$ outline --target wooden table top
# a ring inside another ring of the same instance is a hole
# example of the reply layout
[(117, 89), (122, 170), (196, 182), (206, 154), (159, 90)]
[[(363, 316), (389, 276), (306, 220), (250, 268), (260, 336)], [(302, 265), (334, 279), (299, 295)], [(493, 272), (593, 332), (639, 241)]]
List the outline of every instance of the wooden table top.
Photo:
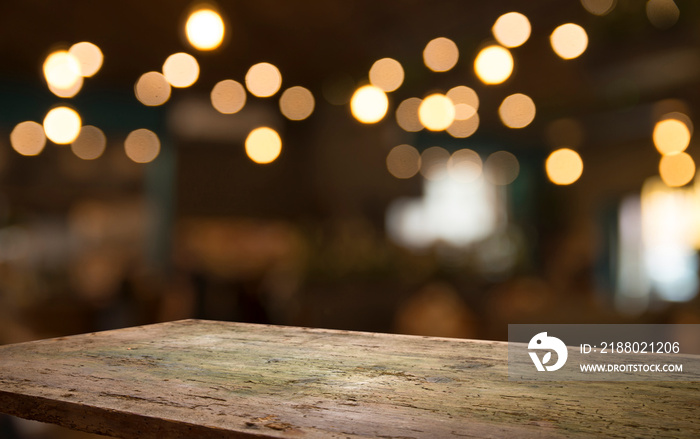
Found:
[(621, 437), (654, 438), (700, 437), (700, 382), (522, 382), (507, 380), (507, 343), (190, 320), (181, 321), (10, 345), (0, 346), (0, 412), (56, 424), (79, 430), (124, 438), (233, 438), (256, 437), (312, 438), (436, 438)]

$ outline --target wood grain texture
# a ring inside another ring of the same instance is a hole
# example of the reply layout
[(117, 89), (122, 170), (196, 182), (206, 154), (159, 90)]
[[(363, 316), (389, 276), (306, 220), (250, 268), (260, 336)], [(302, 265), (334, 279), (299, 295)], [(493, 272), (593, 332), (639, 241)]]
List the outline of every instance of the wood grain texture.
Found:
[(573, 437), (700, 438), (700, 383), (628, 382), (523, 382), (507, 381), (507, 343), (188, 320), (0, 347), (0, 411), (25, 418), (49, 422), (79, 430), (124, 438), (237, 438), (260, 437), (308, 438), (391, 438)]

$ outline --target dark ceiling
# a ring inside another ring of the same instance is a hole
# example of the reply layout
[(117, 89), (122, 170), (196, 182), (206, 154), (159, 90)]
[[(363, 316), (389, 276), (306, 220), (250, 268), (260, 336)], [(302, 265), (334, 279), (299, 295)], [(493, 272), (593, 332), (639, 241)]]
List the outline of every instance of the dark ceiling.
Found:
[[(195, 53), (201, 63), (201, 78), (192, 89), (207, 92), (217, 81), (227, 78), (242, 80), (247, 69), (256, 62), (268, 61), (280, 67), (286, 85), (304, 85), (319, 96), (324, 80), (339, 74), (348, 74), (361, 83), (373, 61), (386, 56), (400, 60), (406, 71), (406, 82), (394, 95), (394, 102), (412, 96), (424, 96), (428, 91), (464, 84), (474, 87), (481, 97), (483, 129), (497, 129), (496, 109), (505, 95), (521, 91), (533, 97), (538, 109), (536, 123), (517, 134), (533, 143), (541, 142), (547, 123), (561, 117), (577, 117), (590, 132), (589, 142), (602, 143), (616, 127), (625, 132), (624, 124), (636, 126), (646, 123), (637, 116), (624, 118), (625, 113), (667, 98), (683, 98), (691, 110), (700, 103), (700, 1), (676, 0), (681, 13), (677, 24), (661, 31), (650, 24), (645, 12), (645, 2), (637, 0), (618, 0), (615, 10), (603, 17), (589, 14), (578, 1), (543, 0), (532, 2), (505, 0), (490, 1), (346, 0), (300, 1), (258, 0), (218, 2), (228, 24), (229, 37), (225, 46), (213, 53)], [(42, 87), (41, 64), (50, 50), (86, 40), (101, 46), (106, 63), (96, 77), (89, 80), (93, 88), (113, 89), (131, 93), (135, 80), (146, 71), (159, 69), (167, 56), (178, 51), (194, 52), (182, 39), (183, 21), (194, 2), (187, 0), (48, 2), (44, 0), (11, 0), (0, 2), (0, 52), (2, 56), (2, 79), (7, 82)], [(512, 50), (517, 65), (513, 76), (502, 86), (483, 86), (473, 73), (472, 62), (479, 48), (492, 38), (490, 28), (498, 16), (509, 11), (520, 11), (529, 17), (534, 32), (527, 44)], [(579, 59), (563, 61), (551, 51), (548, 39), (554, 27), (567, 22), (579, 23), (588, 31), (590, 42), (587, 50)], [(426, 43), (437, 36), (452, 38), (460, 48), (460, 60), (456, 68), (446, 73), (433, 73), (423, 66), (421, 54)], [(619, 124), (609, 119), (620, 116)]]

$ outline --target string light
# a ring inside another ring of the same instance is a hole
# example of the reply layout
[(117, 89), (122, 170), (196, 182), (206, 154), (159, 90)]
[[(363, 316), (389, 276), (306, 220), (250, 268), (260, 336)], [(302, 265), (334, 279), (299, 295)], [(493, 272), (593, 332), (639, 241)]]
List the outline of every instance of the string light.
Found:
[(521, 13), (515, 12), (510, 12), (499, 17), (492, 28), (492, 32), (497, 41), (502, 45), (509, 48), (519, 47), (529, 39), (531, 31), (531, 26), (527, 17)]
[(77, 138), (80, 132), (82, 122), (78, 113), (71, 108), (61, 106), (51, 109), (44, 118), (43, 125), (45, 134), (48, 139), (57, 144), (69, 144)]
[(125, 152), (128, 158), (137, 163), (148, 163), (154, 160), (159, 154), (161, 145), (158, 136), (153, 132), (147, 129), (138, 129), (131, 132), (127, 137), (124, 144)]
[(588, 45), (588, 37), (586, 31), (579, 25), (572, 23), (568, 23), (557, 27), (550, 36), (550, 43), (555, 53), (560, 57), (567, 60), (576, 58), (585, 52)]
[(441, 131), (447, 129), (453, 122), (455, 118), (455, 107), (451, 99), (444, 95), (440, 94), (432, 94), (424, 99), (420, 105), (418, 111), (419, 120), (428, 130), (435, 131)]
[(504, 47), (497, 45), (491, 45), (481, 50), (476, 57), (474, 64), (474, 68), (477, 75), (482, 82), (490, 85), (503, 83), (510, 77), (514, 67), (514, 62), (511, 53)]
[(222, 18), (219, 13), (213, 10), (205, 8), (195, 11), (188, 17), (185, 28), (187, 38), (190, 44), (195, 48), (202, 51), (210, 51), (216, 49), (222, 44), (225, 33), (225, 26)]
[(277, 159), (281, 152), (282, 144), (280, 136), (274, 129), (267, 127), (259, 127), (250, 132), (245, 141), (245, 147), (246, 153), (251, 160), (259, 164), (267, 164), (272, 162)]
[(211, 92), (210, 97), (213, 107), (222, 114), (234, 114), (240, 111), (245, 105), (247, 99), (245, 90), (242, 84), (234, 80), (228, 79), (219, 82), (214, 86)]
[(445, 72), (451, 70), (457, 63), (459, 56), (459, 51), (457, 45), (451, 40), (445, 37), (442, 37), (431, 40), (426, 46), (423, 53), (424, 64), (430, 69), (435, 72)]
[(577, 181), (583, 173), (583, 161), (578, 153), (568, 148), (561, 148), (551, 153), (547, 159), (545, 164), (547, 175), (551, 182), (558, 185), (569, 185)]
[(384, 91), (377, 87), (372, 85), (365, 85), (356, 90), (352, 97), (350, 102), (352, 115), (359, 121), (363, 123), (368, 124), (379, 122), (385, 115), (388, 109), (388, 99)]
[(250, 93), (257, 97), (269, 97), (274, 95), (281, 87), (282, 81), (282, 77), (278, 68), (272, 64), (264, 62), (253, 65), (248, 71), (245, 77), (245, 83), (247, 88)]
[(194, 84), (198, 79), (200, 70), (199, 65), (195, 58), (191, 55), (183, 52), (181, 52), (169, 56), (164, 63), (162, 72), (167, 81), (174, 87), (179, 88), (185, 88)]
[(375, 62), (372, 66), (369, 72), (369, 79), (371, 84), (378, 87), (386, 92), (392, 92), (399, 88), (402, 84), (404, 79), (404, 70), (401, 64), (397, 61), (391, 58), (384, 58)]

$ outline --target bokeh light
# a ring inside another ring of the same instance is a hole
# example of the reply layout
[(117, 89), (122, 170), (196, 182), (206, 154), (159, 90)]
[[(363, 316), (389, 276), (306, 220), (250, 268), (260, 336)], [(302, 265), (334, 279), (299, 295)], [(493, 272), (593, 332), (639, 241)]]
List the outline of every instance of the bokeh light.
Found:
[(648, 0), (646, 4), (646, 13), (650, 23), (655, 27), (659, 29), (667, 29), (673, 26), (678, 20), (680, 15), (680, 11), (674, 0)]
[(148, 163), (154, 160), (159, 155), (161, 144), (158, 137), (154, 132), (147, 129), (138, 129), (130, 132), (124, 143), (125, 152), (128, 158), (137, 163)]
[(564, 59), (573, 59), (578, 57), (585, 52), (588, 45), (588, 37), (586, 31), (579, 25), (572, 23), (568, 23), (557, 27), (550, 36), (550, 43), (555, 53), (560, 57)]
[(171, 88), (170, 84), (160, 72), (151, 71), (144, 74), (139, 78), (135, 84), (134, 89), (136, 97), (141, 103), (147, 106), (158, 106), (163, 104), (168, 101), (171, 95)]
[(87, 125), (82, 127), (79, 135), (71, 144), (71, 150), (76, 156), (84, 160), (93, 160), (99, 158), (105, 150), (106, 146), (106, 136), (98, 127)]
[(439, 131), (446, 130), (452, 124), (455, 119), (455, 107), (453, 102), (445, 95), (437, 93), (427, 96), (421, 103), (418, 110), (418, 116), (422, 125), (429, 130), (434, 131)]
[(686, 185), (694, 178), (696, 169), (694, 162), (691, 156), (684, 152), (666, 155), (661, 158), (659, 166), (659, 174), (663, 182), (670, 187), (680, 187)]
[(504, 82), (511, 76), (514, 66), (513, 58), (509, 50), (499, 45), (491, 45), (481, 50), (476, 57), (474, 64), (474, 68), (477, 75), (482, 82), (486, 84), (499, 84)]
[(56, 88), (62, 90), (70, 89), (81, 77), (81, 67), (77, 58), (67, 51), (57, 51), (50, 54), (46, 59), (43, 65), (43, 72), (47, 83)]
[(35, 156), (41, 153), (45, 146), (46, 142), (46, 137), (42, 125), (33, 121), (25, 121), (16, 125), (10, 134), (10, 140), (12, 148), (21, 155), (28, 156)]
[(218, 82), (211, 91), (210, 97), (212, 105), (216, 110), (223, 114), (234, 114), (241, 110), (245, 105), (247, 99), (245, 89), (242, 84), (234, 80), (229, 79)]
[(247, 156), (256, 163), (261, 164), (265, 164), (270, 163), (277, 159), (281, 152), (282, 144), (280, 136), (274, 129), (267, 127), (259, 127), (250, 132), (245, 141), (245, 148)]
[(470, 136), (474, 134), (477, 130), (480, 124), (480, 118), (477, 112), (469, 118), (464, 120), (455, 119), (453, 123), (446, 129), (447, 133), (456, 138), (465, 138)]
[(683, 151), (689, 146), (691, 135), (690, 130), (686, 124), (680, 120), (673, 118), (667, 118), (656, 123), (653, 132), (653, 141), (656, 148), (660, 153), (665, 155), (678, 153)]
[(386, 158), (386, 165), (389, 172), (392, 176), (401, 179), (407, 179), (413, 177), (419, 172), (421, 165), (421, 156), (417, 149), (410, 145), (404, 144), (393, 147)]
[(422, 100), (416, 97), (412, 97), (405, 100), (400, 103), (396, 110), (396, 116), (397, 124), (404, 130), (408, 132), (417, 132), (425, 128), (418, 117), (418, 110), (421, 104)]
[(287, 118), (291, 120), (298, 121), (306, 119), (313, 113), (315, 106), (315, 100), (313, 94), (306, 88), (299, 86), (294, 86), (284, 91), (280, 99), (279, 104), (281, 113)]
[(466, 120), (470, 118), (475, 114), (479, 107), (479, 98), (475, 91), (469, 87), (465, 86), (456, 86), (449, 90), (445, 95), (454, 103), (455, 109), (455, 120)]
[(457, 45), (450, 39), (444, 37), (440, 37), (432, 40), (427, 44), (423, 52), (423, 59), (426, 67), (435, 72), (445, 72), (451, 70), (457, 63), (459, 56), (459, 51)]
[(384, 58), (375, 62), (372, 66), (369, 72), (369, 79), (371, 84), (378, 87), (386, 92), (391, 92), (396, 90), (402, 85), (404, 78), (404, 70), (401, 64), (397, 61), (391, 58)]
[(509, 152), (505, 151), (498, 151), (491, 154), (486, 160), (483, 167), (484, 175), (489, 182), (498, 186), (504, 186), (512, 183), (518, 177), (520, 170), (520, 165), (516, 156)]
[(199, 76), (199, 65), (197, 61), (192, 55), (182, 52), (173, 54), (168, 57), (163, 65), (163, 75), (171, 86), (178, 88), (185, 88), (194, 84), (197, 80)]
[(447, 164), (447, 169), (450, 176), (453, 179), (467, 183), (477, 180), (482, 175), (483, 164), (479, 154), (472, 150), (467, 148), (455, 151), (451, 156)]
[(49, 90), (55, 95), (62, 98), (71, 98), (75, 96), (82, 88), (84, 81), (82, 76), (79, 76), (76, 81), (71, 87), (64, 89), (57, 87), (51, 83), (47, 83)]
[(257, 97), (269, 97), (278, 92), (281, 87), (282, 81), (282, 77), (278, 68), (272, 64), (266, 62), (262, 62), (254, 65), (249, 69), (245, 77), (245, 81), (246, 87), (250, 93)]
[(590, 13), (598, 16), (602, 16), (606, 15), (613, 10), (616, 5), (617, 0), (581, 0), (582, 6)]
[(446, 174), (447, 164), (450, 158), (450, 153), (442, 147), (436, 146), (425, 149), (421, 155), (421, 163), (420, 172), (423, 177), (429, 180), (433, 180), (443, 178)]
[(545, 166), (547, 175), (551, 182), (558, 185), (569, 185), (577, 181), (583, 173), (583, 162), (579, 154), (574, 150), (567, 148), (561, 148), (551, 153), (546, 160)]
[(92, 43), (88, 42), (79, 42), (70, 47), (69, 52), (71, 54), (78, 60), (80, 68), (80, 75), (83, 77), (91, 77), (97, 73), (102, 66), (104, 58), (103, 54), (99, 47)]
[(43, 126), (46, 137), (53, 142), (57, 144), (68, 144), (74, 141), (78, 136), (80, 132), (82, 123), (79, 114), (73, 109), (66, 107), (57, 107), (50, 110), (45, 117), (43, 122)]
[(372, 85), (365, 85), (356, 90), (351, 99), (350, 103), (353, 116), (359, 121), (367, 124), (379, 122), (385, 115), (388, 109), (388, 99), (384, 91), (377, 87)]
[(668, 113), (661, 116), (658, 120), (674, 119), (679, 121), (686, 125), (690, 135), (692, 137), (694, 129), (694, 125), (692, 121), (688, 115), (682, 112), (675, 111)]
[(532, 99), (528, 96), (523, 94), (518, 93), (506, 97), (501, 104), (498, 111), (501, 120), (506, 127), (518, 129), (526, 127), (534, 120), (536, 111), (535, 105)]
[(497, 41), (502, 45), (509, 48), (519, 47), (529, 39), (531, 32), (531, 26), (527, 17), (521, 13), (515, 12), (510, 12), (499, 17), (492, 28), (492, 32)]
[(214, 50), (220, 46), (224, 38), (225, 30), (225, 25), (219, 13), (213, 10), (204, 8), (193, 12), (188, 18), (185, 27), (186, 36), (190, 44), (195, 48), (202, 51)]

